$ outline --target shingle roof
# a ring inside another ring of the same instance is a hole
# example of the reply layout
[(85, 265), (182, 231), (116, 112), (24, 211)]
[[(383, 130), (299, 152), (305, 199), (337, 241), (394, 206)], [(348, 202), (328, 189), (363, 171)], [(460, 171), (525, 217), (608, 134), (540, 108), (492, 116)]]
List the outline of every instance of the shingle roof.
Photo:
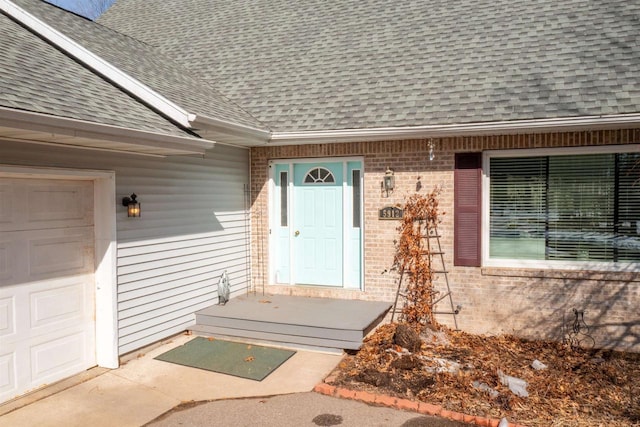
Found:
[(215, 118), (245, 126), (265, 128), (258, 121), (204, 82), (196, 80), (190, 72), (167, 56), (150, 46), (123, 34), (38, 0), (12, 0), (16, 4), (89, 50), (191, 113)]
[(192, 70), (194, 76), (210, 83), (275, 131), (291, 131), (432, 125), (619, 114), (640, 112), (640, 2), (624, 0), (461, 0), (457, 1), (439, 0), (232, 0), (118, 0), (98, 21), (153, 45)]
[(0, 106), (21, 110), (98, 123), (175, 136), (190, 136), (190, 135), (118, 89), (6, 16), (0, 12), (0, 102)]

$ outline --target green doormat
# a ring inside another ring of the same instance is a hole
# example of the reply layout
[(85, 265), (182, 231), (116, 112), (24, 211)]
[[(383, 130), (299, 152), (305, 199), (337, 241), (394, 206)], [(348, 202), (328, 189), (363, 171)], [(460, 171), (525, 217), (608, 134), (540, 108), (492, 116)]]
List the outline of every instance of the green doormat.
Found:
[(196, 337), (183, 345), (155, 357), (155, 359), (178, 364), (259, 381), (261, 381), (293, 355), (295, 351), (253, 345), (200, 337)]

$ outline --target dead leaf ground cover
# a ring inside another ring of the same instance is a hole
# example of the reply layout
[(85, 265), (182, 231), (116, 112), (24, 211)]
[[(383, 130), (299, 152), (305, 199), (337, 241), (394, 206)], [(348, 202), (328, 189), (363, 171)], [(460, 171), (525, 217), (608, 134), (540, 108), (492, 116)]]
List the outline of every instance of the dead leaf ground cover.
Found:
[[(560, 343), (543, 341), (529, 341), (510, 336), (482, 336), (448, 330), (436, 331), (430, 330), (420, 335), (420, 347), (410, 352), (398, 345), (396, 337), (397, 324), (386, 324), (368, 337), (360, 351), (345, 358), (336, 370), (334, 384), (349, 388), (380, 392), (440, 405), (444, 408), (472, 415), (491, 416), (530, 426), (640, 426), (640, 354), (573, 349)], [(499, 372), (527, 381), (528, 397), (518, 396), (500, 381)], [(537, 370), (531, 366), (535, 359), (542, 362), (547, 369)]]

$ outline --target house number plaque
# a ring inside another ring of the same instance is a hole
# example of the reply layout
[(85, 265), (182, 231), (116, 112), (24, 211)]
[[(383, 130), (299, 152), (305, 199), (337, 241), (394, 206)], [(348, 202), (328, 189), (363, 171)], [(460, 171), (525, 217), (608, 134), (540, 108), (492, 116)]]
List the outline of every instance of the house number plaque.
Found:
[(379, 219), (384, 220), (388, 220), (401, 219), (403, 216), (403, 209), (397, 207), (391, 206), (387, 206), (379, 210)]

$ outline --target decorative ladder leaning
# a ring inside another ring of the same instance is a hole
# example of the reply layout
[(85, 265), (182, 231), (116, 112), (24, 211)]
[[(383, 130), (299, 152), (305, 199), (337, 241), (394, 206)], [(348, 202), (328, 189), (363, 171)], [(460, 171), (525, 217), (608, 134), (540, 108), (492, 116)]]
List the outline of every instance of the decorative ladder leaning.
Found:
[[(455, 330), (458, 330), (457, 316), (461, 309), (460, 305), (454, 306), (445, 261), (440, 239), (441, 237), (436, 226), (429, 228), (427, 225), (426, 232), (421, 238), (426, 242), (426, 251), (422, 252), (427, 258), (429, 268), (432, 274), (444, 277), (444, 283), (447, 291), (442, 295), (438, 296), (441, 291), (433, 291), (431, 309), (434, 314), (448, 314), (453, 316)], [(406, 289), (403, 289), (402, 285), (405, 272), (403, 267), (400, 272), (400, 276), (392, 311), (391, 322), (393, 322), (395, 314), (402, 312), (402, 305), (399, 309), (398, 304), (400, 297), (406, 301)], [(433, 311), (434, 306), (445, 299), (449, 299), (450, 311)], [(438, 259), (441, 269), (434, 269), (434, 257)]]

